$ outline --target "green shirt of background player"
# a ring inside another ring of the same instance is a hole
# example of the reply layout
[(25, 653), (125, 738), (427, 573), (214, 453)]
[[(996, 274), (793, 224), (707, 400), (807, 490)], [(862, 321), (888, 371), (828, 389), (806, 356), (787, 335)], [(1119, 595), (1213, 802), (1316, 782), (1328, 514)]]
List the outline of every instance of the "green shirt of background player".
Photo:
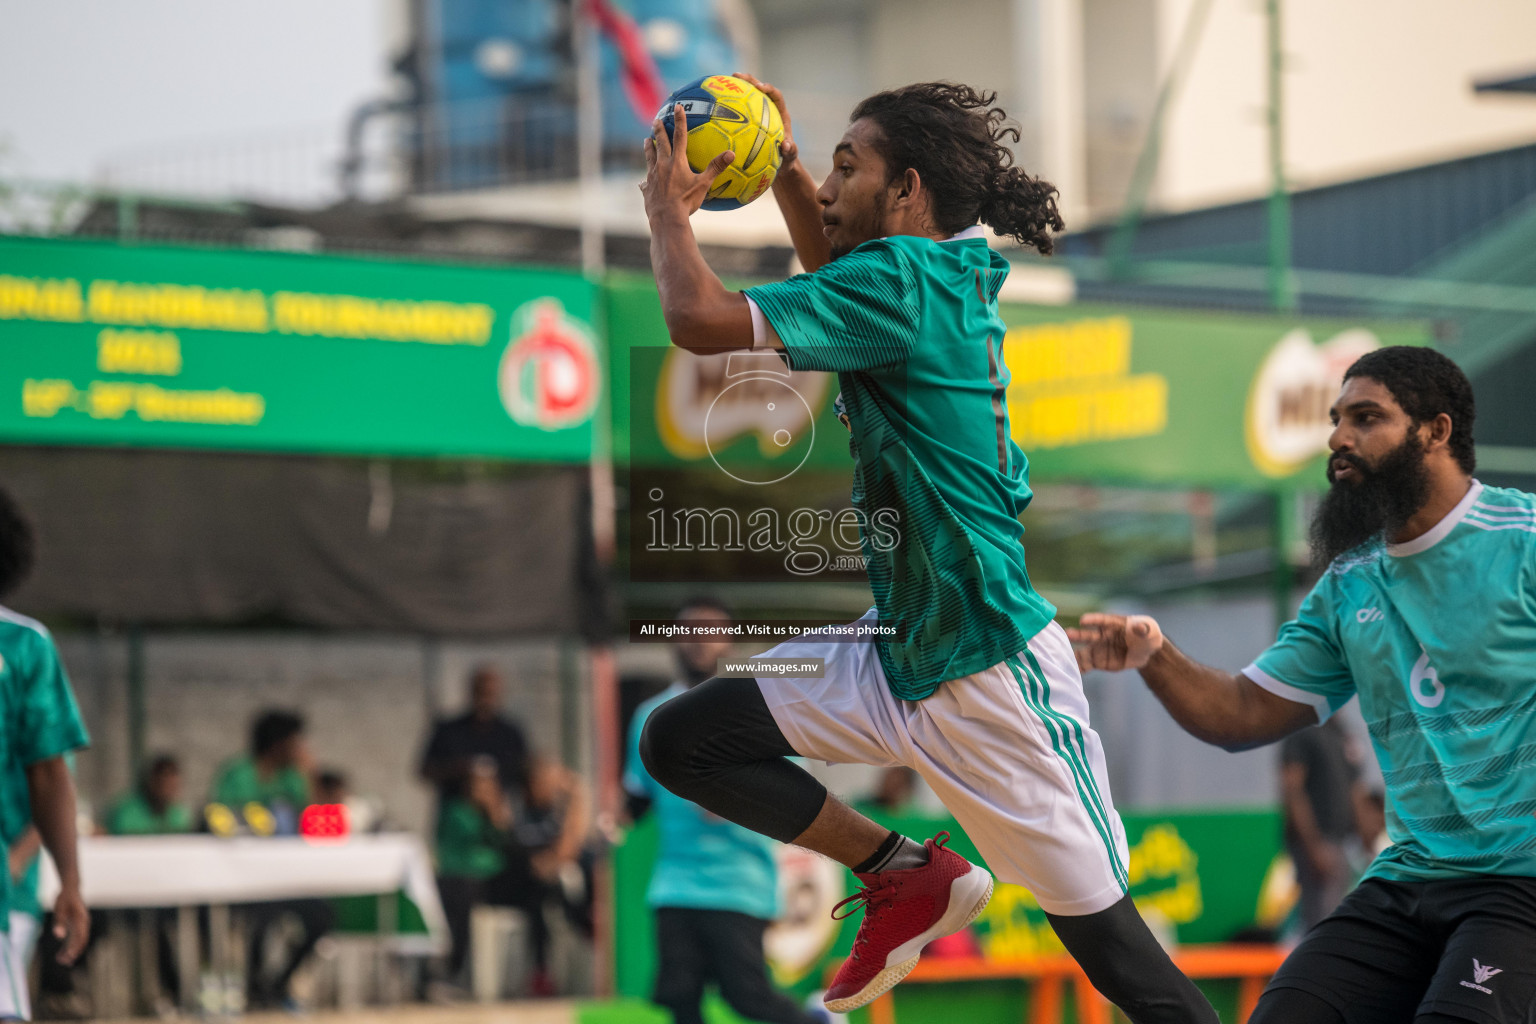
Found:
[(182, 779), (179, 763), (171, 755), (160, 755), (152, 760), (145, 770), (138, 786), (115, 801), (104, 816), (103, 824), (107, 833), (113, 835), (150, 835), (188, 833), (193, 829), (192, 812), (180, 799)]
[(501, 873), (507, 866), (506, 850), (512, 839), (511, 832), (514, 822), (514, 810), (497, 777), (494, 764), (472, 768), (466, 786), (466, 796), (449, 798), (442, 807), (437, 828), (436, 843), (439, 875), (452, 878), (489, 879)]
[(1200, 665), (1166, 640), (1150, 616), (1087, 615), (1072, 635), (1083, 668), (1135, 668), (1179, 724), (1200, 739), (1235, 751), (1259, 746), (1327, 718), (1356, 696), (1385, 780), (1388, 847), (1377, 856), (1359, 887), (1313, 929), (1282, 966), (1251, 1018), (1254, 1024), (1402, 1021), (1526, 1021), (1536, 994), (1536, 775), (1536, 515), (1536, 496), (1475, 481), (1472, 387), (1455, 363), (1428, 348), (1392, 347), (1365, 354), (1348, 369), (1333, 408), (1327, 492), (1312, 522), (1313, 556), (1323, 575), (1275, 643), (1238, 674)]
[[(0, 764), (13, 765), (25, 775), (28, 810), (12, 799), (0, 812), (7, 835), (19, 834), (27, 813), (57, 868), (61, 887), (54, 906), (54, 934), (63, 941), (58, 960), (70, 964), (81, 954), (89, 936), (89, 914), (82, 898), (77, 846), (75, 788), (65, 755), (90, 743), (60, 658), (45, 626), (0, 606), (0, 749)], [(8, 494), (0, 490), (0, 600), (6, 597), (28, 576), (33, 564), (34, 542), (32, 528)], [(8, 909), (11, 871), (0, 872), (0, 890)], [(0, 917), (0, 926), (8, 926), (8, 911)]]
[[(258, 834), (295, 834), (297, 829), (298, 816), (310, 802), (312, 761), (304, 735), (304, 722), (297, 714), (274, 709), (258, 716), (252, 728), (250, 753), (230, 759), (219, 770), (210, 791), (210, 802), (226, 806)], [(253, 803), (266, 811), (271, 819), (246, 812)]]

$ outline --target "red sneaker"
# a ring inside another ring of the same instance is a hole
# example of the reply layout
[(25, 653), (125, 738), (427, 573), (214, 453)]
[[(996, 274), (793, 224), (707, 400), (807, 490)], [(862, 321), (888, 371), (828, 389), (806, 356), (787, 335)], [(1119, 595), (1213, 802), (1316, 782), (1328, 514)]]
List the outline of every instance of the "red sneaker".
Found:
[[(823, 997), (827, 1009), (842, 1014), (870, 1003), (900, 982), (916, 965), (923, 948), (935, 939), (961, 930), (979, 915), (992, 895), (993, 880), (989, 873), (945, 847), (950, 834), (942, 832), (924, 844), (930, 859), (923, 867), (856, 875), (866, 887), (834, 908), (833, 918), (847, 917), (862, 902), (866, 912), (850, 953)], [(846, 914), (836, 912), (847, 904), (851, 908)]]

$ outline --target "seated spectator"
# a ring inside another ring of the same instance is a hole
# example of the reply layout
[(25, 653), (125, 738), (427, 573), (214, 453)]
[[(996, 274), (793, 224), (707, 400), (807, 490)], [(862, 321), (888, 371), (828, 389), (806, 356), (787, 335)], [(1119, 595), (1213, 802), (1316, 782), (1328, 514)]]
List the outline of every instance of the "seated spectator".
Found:
[(592, 933), (591, 900), (592, 868), (597, 855), (590, 841), (592, 833), (591, 793), (579, 775), (558, 761), (543, 755), (532, 758), (523, 814), (514, 828), (514, 835), (527, 854), (534, 877), (548, 887), (548, 893), (558, 896), (569, 920), (588, 938)]
[(349, 797), (349, 785), (346, 775), (337, 769), (329, 768), (321, 771), (316, 775), (314, 787), (313, 802), (319, 804), (345, 804)]
[[(549, 931), (543, 905), (559, 893), (557, 881), (563, 864), (573, 859), (562, 831), (563, 814), (555, 809), (569, 804), (568, 781), (555, 772), (545, 773), (548, 780), (540, 793), (550, 801), (545, 810), (530, 811), (516, 806), (510, 794), (502, 787), (496, 763), (488, 758), (473, 763), (464, 796), (451, 797), (442, 807), (437, 831), (438, 883), (452, 942), (448, 966), (449, 978), (458, 979), (467, 961), (471, 913), (479, 905), (509, 906), (526, 915), (533, 961), (532, 994), (542, 996), (555, 994), (548, 968)], [(524, 840), (540, 844), (531, 850)]]
[(180, 801), (182, 778), (179, 762), (171, 755), (162, 754), (153, 759), (142, 773), (137, 787), (122, 796), (108, 808), (103, 824), (105, 831), (112, 835), (143, 835), (185, 833), (192, 830), (192, 815), (188, 806)]
[(297, 833), (299, 815), (310, 802), (312, 760), (304, 735), (304, 720), (292, 711), (272, 710), (261, 714), (253, 724), (250, 753), (227, 760), (218, 770), (210, 795), (210, 801), (228, 808), (253, 832), (264, 835)]
[(324, 805), (341, 805), (345, 810), (349, 833), (358, 834), (381, 831), (385, 825), (381, 805), (377, 799), (358, 795), (352, 792), (349, 780), (345, 773), (335, 768), (327, 768), (316, 774), (313, 803)]
[[(230, 759), (218, 772), (211, 793), (211, 803), (223, 805), (245, 822), (252, 832), (261, 835), (296, 835), (301, 812), (310, 803), (312, 760), (305, 737), (303, 719), (290, 711), (273, 710), (262, 713), (253, 724), (250, 754)], [(334, 924), (334, 909), (325, 899), (295, 899), (248, 904), (243, 908), (248, 930), (247, 1004), (253, 1008), (281, 1007), (292, 1010), (297, 1008), (289, 989), (292, 976)], [(267, 941), (275, 923), (285, 917), (296, 917), (303, 933), (274, 976), (265, 970)]]

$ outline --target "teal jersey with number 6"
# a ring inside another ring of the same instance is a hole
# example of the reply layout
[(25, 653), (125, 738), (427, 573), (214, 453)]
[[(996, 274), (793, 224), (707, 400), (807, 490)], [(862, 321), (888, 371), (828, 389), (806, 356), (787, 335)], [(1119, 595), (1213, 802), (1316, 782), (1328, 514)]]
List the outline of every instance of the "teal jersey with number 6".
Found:
[(1367, 876), (1411, 882), (1489, 874), (1536, 877), (1536, 497), (1520, 491), (1485, 487), (1474, 481), (1464, 500), (1433, 529), (1404, 545), (1378, 544), (1340, 557), (1330, 567), (1274, 644), (1243, 672), (1256, 683), (1284, 697), (1314, 705), (1323, 720), (1357, 693), (1386, 784), (1389, 847), (1373, 863)]
[(853, 503), (860, 516), (862, 548), (880, 622), (895, 634), (875, 641), (889, 688), (900, 699), (922, 699), (943, 682), (986, 669), (1019, 652), (1054, 616), (1056, 609), (1032, 588), (1027, 573), (1019, 517), (1031, 499), (1026, 457), (1010, 438), (1005, 392), (1010, 378), (1001, 354), (1006, 328), (997, 311), (997, 296), (1010, 266), (974, 229), (944, 242), (913, 236), (895, 236), (868, 242), (813, 273), (747, 290), (781, 340), (791, 369), (837, 372), (854, 458)]

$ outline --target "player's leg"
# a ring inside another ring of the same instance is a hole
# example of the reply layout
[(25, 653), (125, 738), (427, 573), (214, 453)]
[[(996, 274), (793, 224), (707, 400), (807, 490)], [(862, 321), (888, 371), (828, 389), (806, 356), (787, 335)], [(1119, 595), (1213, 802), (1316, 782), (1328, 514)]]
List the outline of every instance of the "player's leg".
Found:
[[(657, 707), (646, 724), (639, 750), (649, 773), (666, 788), (722, 817), (777, 840), (814, 850), (858, 872), (918, 866), (926, 861), (922, 846), (873, 822), (828, 793), (819, 781), (787, 758), (794, 756), (820, 756), (790, 745), (764, 698), (763, 687), (789, 682), (730, 678), (709, 680)], [(872, 763), (849, 742), (829, 758), (841, 762)]]
[(718, 986), (722, 997), (738, 1015), (748, 1020), (777, 1024), (824, 1024), (823, 1017), (806, 1010), (796, 1001), (774, 987), (770, 979), (764, 954), (763, 937), (769, 922), (746, 914), (728, 911), (700, 912), (701, 931), (705, 937), (710, 963), (710, 977)]
[[(804, 846), (855, 869), (866, 869), (883, 845), (900, 846), (890, 839), (891, 833), (829, 795), (823, 784), (787, 758), (798, 755), (833, 761), (878, 764), (894, 763), (873, 735), (853, 720), (816, 750), (790, 741), (779, 719), (798, 710), (818, 718), (838, 715), (837, 707), (819, 707), (804, 695), (806, 684), (832, 690), (855, 687), (851, 674), (863, 665), (849, 644), (788, 644), (769, 653), (789, 658), (792, 649), (826, 661), (825, 678), (813, 680), (730, 678), (709, 680), (659, 706), (647, 721), (640, 744), (641, 757), (649, 773), (666, 788), (720, 816), (779, 841)], [(764, 690), (773, 690), (778, 710), (771, 710)]]
[(640, 753), (653, 777), (669, 789), (719, 815), (774, 838), (810, 848), (853, 868), (865, 886), (855, 900), (866, 908), (851, 954), (826, 992), (826, 1008), (841, 1013), (873, 1000), (909, 973), (926, 943), (964, 927), (984, 907), (992, 886), (990, 874), (932, 841), (922, 845), (880, 826), (827, 795), (822, 784), (785, 758), (795, 754), (819, 760), (890, 766), (901, 762), (892, 754), (891, 737), (904, 703), (891, 695), (872, 644), (811, 641), (782, 645), (770, 654), (798, 661), (821, 657), (826, 668), (821, 678), (741, 680), (713, 679), (659, 706), (647, 722)]
[[(1098, 991), (1119, 1008), (1134, 1022), (1216, 1022), (1216, 1014), (1198, 988), (1180, 972), (1150, 931), (1128, 895), (1106, 909), (1089, 915), (1065, 916), (1046, 914), (1054, 931)], [(1298, 1016), (1312, 1024), (1326, 1024)]]
[(658, 962), (652, 1000), (672, 1013), (674, 1024), (703, 1024), (701, 1005), (708, 968), (708, 956), (697, 921), (702, 912), (693, 909), (662, 907), (655, 910)]
[(1423, 887), (1423, 906), (1433, 926), (1444, 925), (1450, 932), (1414, 1023), (1443, 1019), (1488, 1024), (1527, 1024), (1536, 1005), (1536, 879), (1491, 875), (1485, 878), (1426, 883)]
[(1321, 1001), (1345, 1024), (1398, 1024), (1412, 1019), (1438, 963), (1443, 936), (1427, 928), (1417, 909), (1419, 887), (1373, 879), (1361, 883), (1332, 913), (1308, 933), (1304, 940), (1286, 959), (1260, 999), (1249, 1024), (1287, 1024), (1310, 1019), (1297, 1013)]
[(1059, 627), (1052, 626), (1030, 642), (1026, 651), (982, 672), (945, 684), (933, 696), (905, 708), (906, 762), (922, 774), (1002, 880), (1028, 887), (1096, 988), (1137, 1022), (1213, 1022), (1218, 1018), (1201, 993), (1170, 961), (1128, 899), (1127, 849), (1123, 828), (1110, 798), (1101, 745), (1088, 724), (1088, 710), (1070, 644)]
[[(1298, 989), (1286, 988), (1266, 992), (1258, 1008), (1249, 1020), (1249, 1024), (1294, 1024), (1301, 1022), (1308, 1024), (1346, 1024), (1346, 1018), (1331, 1003), (1309, 992)], [(1421, 1020), (1416, 1020), (1413, 1024), (1421, 1024)]]

